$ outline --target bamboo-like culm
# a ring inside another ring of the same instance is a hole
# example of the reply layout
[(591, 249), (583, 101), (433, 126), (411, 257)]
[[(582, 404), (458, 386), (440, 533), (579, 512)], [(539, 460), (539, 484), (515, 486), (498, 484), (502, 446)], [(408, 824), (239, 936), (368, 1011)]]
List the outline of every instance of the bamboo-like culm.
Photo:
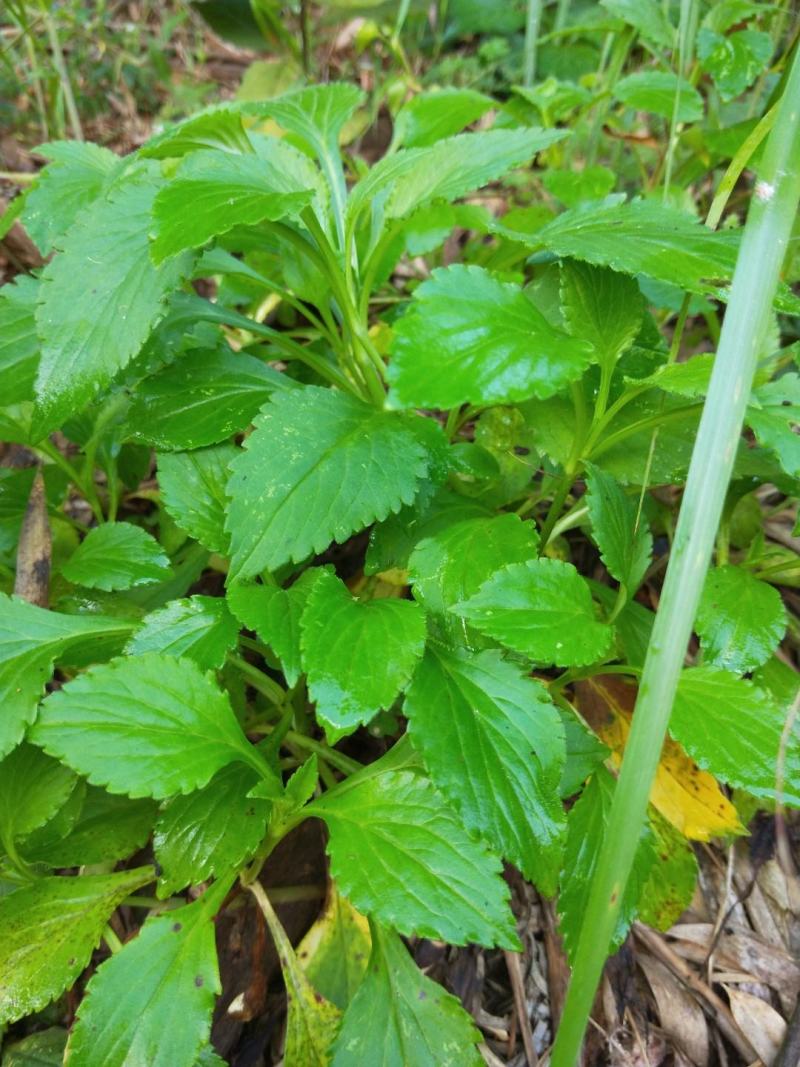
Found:
[(592, 882), (574, 960), (573, 973), (550, 1067), (577, 1067), (582, 1040), (644, 824), (650, 794), (741, 435), (744, 414), (800, 196), (800, 52), (798, 48), (759, 171), (740, 248), (716, 359), (693, 453), (671, 554), (605, 837)]

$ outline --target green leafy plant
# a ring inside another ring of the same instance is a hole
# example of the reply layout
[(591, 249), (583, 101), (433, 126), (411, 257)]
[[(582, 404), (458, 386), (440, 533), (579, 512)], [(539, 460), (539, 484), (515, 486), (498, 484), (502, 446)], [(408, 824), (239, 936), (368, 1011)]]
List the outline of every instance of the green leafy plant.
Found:
[[(678, 361), (688, 309), (731, 300), (725, 323), (746, 317), (737, 231), (716, 232), (667, 200), (577, 193), (567, 210), (535, 217), (524, 206), (498, 219), (470, 196), (538, 158), (558, 172), (569, 131), (529, 124), (515, 104), (500, 110), (493, 129), (462, 133), (484, 107), (471, 91), (417, 96), (384, 156), (371, 167), (341, 151), (342, 132), (364, 100), (356, 87), (334, 82), (259, 102), (224, 103), (171, 127), (122, 160), (88, 145), (51, 146), (52, 160), (13, 209), (51, 259), (39, 274), (0, 289), (0, 369), (12, 387), (0, 412), (3, 436), (37, 457), (52, 535), (51, 609), (0, 593), (0, 1022), (21, 1020), (76, 984), (103, 937), (111, 953), (88, 980), (67, 1045), (70, 1067), (216, 1063), (208, 1035), (219, 979), (213, 921), (235, 893), (251, 893), (277, 946), (289, 999), (284, 1063), (480, 1064), (479, 1033), (457, 1001), (418, 970), (401, 936), (519, 949), (504, 860), (559, 903), (560, 922), (577, 981), (556, 1055), (572, 1064), (600, 965), (638, 915), (668, 927), (692, 894), (696, 862), (687, 841), (743, 831), (721, 782), (768, 803), (800, 804), (800, 748), (785, 728), (788, 688), (775, 653), (789, 621), (779, 595), (763, 535), (758, 486), (775, 485), (789, 504), (797, 498), (797, 377), (770, 321), (798, 308), (773, 256), (747, 360), (760, 363), (755, 391), (742, 371), (739, 411), (731, 413), (720, 466), (678, 638), (664, 638), (669, 603), (657, 616), (635, 597), (671, 543), (680, 557), (696, 491), (692, 474), (676, 534), (671, 503), (651, 488), (683, 483), (706, 394), (704, 427), (723, 403), (709, 354)], [(259, 876), (279, 844), (308, 818), (325, 824), (331, 883), (324, 919), (353, 953), (294, 952)], [(18, 470), (0, 481), (5, 576), (11, 580), (34, 473)], [(674, 93), (680, 122), (693, 122), (698, 101), (677, 79), (626, 80), (616, 99), (663, 117), (662, 98)], [(628, 800), (631, 735), (637, 791), (613, 908), (598, 916)], [(108, 923), (119, 904), (143, 902), (152, 914), (124, 947)], [(670, 805), (649, 788), (657, 769), (705, 796)], [(402, 256), (427, 257), (424, 280), (404, 291), (389, 282)], [(655, 674), (669, 690), (648, 740), (647, 685)], [(468, 232), (461, 263), (447, 263), (439, 252), (454, 227)], [(601, 568), (592, 580), (570, 543), (576, 530)], [(749, 501), (758, 514), (744, 546), (735, 530)], [(682, 668), (696, 605), (699, 657)], [(704, 591), (701, 583), (715, 536), (717, 554)], [(64, 507), (69, 489), (86, 508)]]

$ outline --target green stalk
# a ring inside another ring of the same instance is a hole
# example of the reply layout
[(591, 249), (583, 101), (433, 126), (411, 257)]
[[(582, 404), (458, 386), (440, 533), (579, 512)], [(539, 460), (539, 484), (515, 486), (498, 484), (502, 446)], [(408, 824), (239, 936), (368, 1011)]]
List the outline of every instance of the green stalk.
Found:
[(796, 55), (773, 131), (769, 138), (740, 249), (711, 382), (697, 436), (667, 572), (640, 685), (638, 697), (602, 849), (589, 894), (564, 1011), (551, 1060), (551, 1067), (576, 1067), (582, 1041), (642, 829), (679, 678), (723, 507), (761, 344), (771, 315), (772, 303), (800, 197), (800, 59)]
[(668, 200), (675, 152), (680, 134), (680, 125), (678, 121), (678, 111), (680, 99), (680, 91), (684, 72), (691, 65), (692, 46), (697, 19), (697, 0), (681, 0), (678, 39), (676, 72), (678, 79), (673, 105), (673, 109), (668, 134), (668, 145), (664, 175), (663, 200)]
[(57, 27), (45, 0), (39, 0), (40, 5), (50, 46), (52, 52), (53, 64), (59, 77), (64, 96), (65, 106), (72, 130), (73, 139), (80, 141), (84, 140), (82, 128), (66, 64), (59, 40)]
[(523, 55), (523, 86), (532, 87), (535, 77), (537, 43), (542, 7), (542, 0), (528, 0)]

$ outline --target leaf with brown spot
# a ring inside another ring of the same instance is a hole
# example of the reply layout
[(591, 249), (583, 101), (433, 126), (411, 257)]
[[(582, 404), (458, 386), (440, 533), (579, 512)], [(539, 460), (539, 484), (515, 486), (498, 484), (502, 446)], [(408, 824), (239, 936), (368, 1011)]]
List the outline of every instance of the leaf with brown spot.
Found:
[[(665, 743), (650, 797), (651, 803), (673, 826), (689, 839), (707, 841), (713, 837), (744, 832), (735, 809), (711, 774), (702, 770), (686, 754), (678, 743), (668, 738)], [(612, 750), (612, 761), (619, 766), (627, 742), (637, 691), (634, 685), (615, 676), (599, 675), (576, 684), (575, 689), (577, 705), (583, 717), (596, 733)]]
[(368, 921), (347, 899), (339, 895), (334, 883), (331, 883), (324, 910), (298, 946), (297, 955), (301, 967), (314, 987), (339, 1008), (344, 1010), (351, 1001), (363, 978), (370, 954), (371, 942)]

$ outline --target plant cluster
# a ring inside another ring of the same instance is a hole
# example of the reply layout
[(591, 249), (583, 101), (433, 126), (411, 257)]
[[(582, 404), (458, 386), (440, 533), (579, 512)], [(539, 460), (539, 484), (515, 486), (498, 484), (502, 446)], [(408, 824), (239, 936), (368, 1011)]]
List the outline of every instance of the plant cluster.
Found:
[[(740, 240), (736, 227), (715, 228), (731, 192), (776, 117), (771, 110), (706, 159), (706, 170), (730, 159), (707, 226), (671, 196), (626, 196), (603, 165), (574, 169), (565, 117), (584, 106), (581, 85), (521, 90), (506, 107), (469, 88), (421, 92), (400, 109), (387, 153), (371, 167), (339, 146), (364, 95), (346, 82), (306, 87), (266, 101), (223, 103), (166, 130), (124, 159), (94, 144), (55, 141), (39, 150), (51, 162), (11, 208), (50, 262), (0, 290), (0, 438), (28, 450), (39, 465), (0, 471), (0, 778), (0, 1024), (41, 1011), (82, 979), (102, 938), (111, 952), (85, 985), (68, 1042), (69, 1067), (191, 1067), (221, 1063), (209, 1043), (211, 1012), (220, 989), (213, 921), (234, 892), (253, 893), (279, 951), (288, 997), (285, 1064), (480, 1065), (479, 1034), (458, 1001), (417, 970), (402, 936), (519, 949), (504, 861), (557, 901), (566, 954), (576, 954), (653, 626), (656, 595), (706, 394)], [(756, 336), (758, 367), (696, 621), (690, 665), (681, 670), (650, 804), (606, 955), (622, 943), (634, 917), (666, 929), (688, 904), (697, 878), (692, 842), (740, 834), (758, 806), (800, 805), (800, 736), (791, 716), (798, 676), (777, 647), (799, 628), (777, 588), (798, 585), (797, 556), (765, 536), (765, 520), (796, 505), (800, 387), (788, 318), (799, 310), (791, 269), (764, 306), (769, 328)], [(258, 878), (277, 845), (308, 818), (325, 823), (331, 885), (316, 953), (300, 962)], [(739, 2), (697, 37), (717, 100), (754, 83), (759, 31), (730, 28), (750, 17)], [(615, 86), (620, 110), (645, 111), (691, 127), (704, 113), (697, 87), (663, 71), (645, 71)], [(31, 564), (52, 567), (51, 609), (10, 594), (30, 551), (28, 515), (38, 506), (52, 541)], [(517, 172), (566, 206), (521, 205), (498, 218), (476, 192)], [(658, 43), (660, 5), (628, 5), (605, 3), (651, 46)], [(122, 946), (108, 922), (120, 905), (151, 910), (135, 939)], [(424, 281), (403, 287), (391, 281), (402, 259), (425, 262)], [(668, 149), (659, 171), (691, 174), (690, 155)], [(597, 125), (587, 120), (581, 138), (591, 154)], [(699, 353), (682, 359), (687, 328)], [(715, 48), (735, 58), (709, 69)], [(451, 233), (463, 235), (454, 263)]]

